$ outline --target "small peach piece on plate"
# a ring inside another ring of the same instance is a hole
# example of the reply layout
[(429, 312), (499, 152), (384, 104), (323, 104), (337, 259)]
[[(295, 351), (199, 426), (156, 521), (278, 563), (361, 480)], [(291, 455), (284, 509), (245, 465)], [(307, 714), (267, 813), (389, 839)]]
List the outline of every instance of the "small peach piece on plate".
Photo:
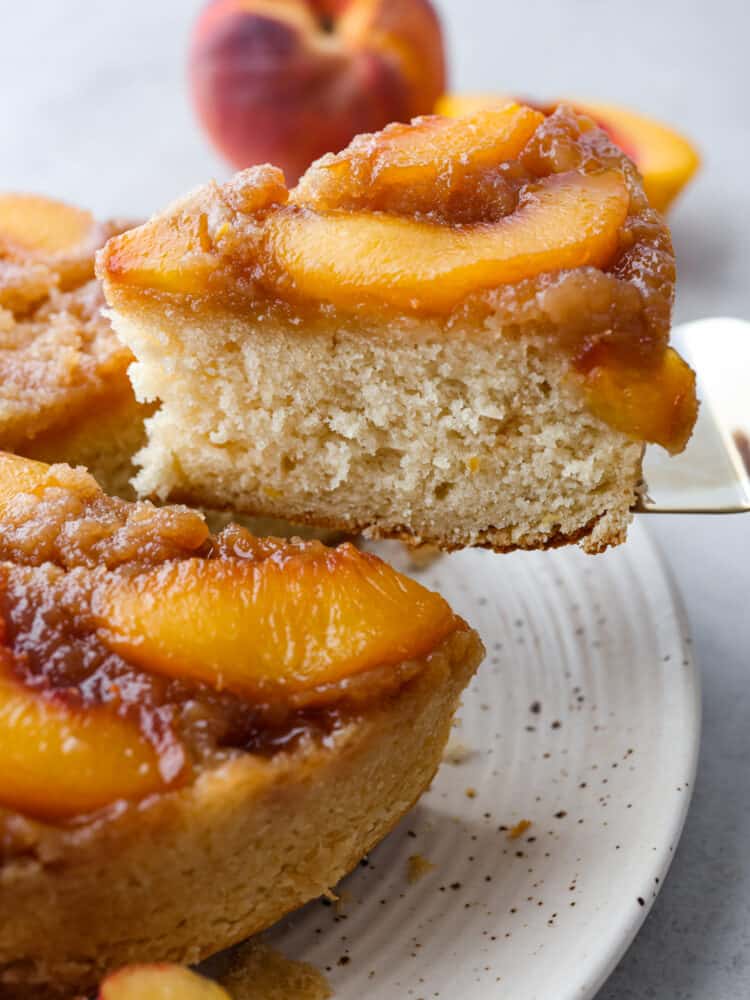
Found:
[(0, 255), (4, 247), (11, 250), (48, 255), (65, 252), (81, 244), (93, 229), (94, 221), (90, 213), (58, 201), (35, 195), (8, 193), (0, 195)]
[[(530, 101), (531, 105), (549, 113), (560, 103), (569, 104), (576, 110), (591, 117), (634, 162), (642, 175), (645, 191), (653, 207), (662, 212), (666, 211), (679, 193), (688, 183), (700, 166), (699, 154), (689, 140), (670, 127), (649, 117), (615, 104), (567, 98), (541, 104)], [(449, 117), (463, 118), (473, 115), (483, 109), (505, 103), (512, 99), (505, 95), (477, 94), (446, 94), (437, 102), (436, 112)]]
[(216, 983), (197, 974), (182, 966), (164, 963), (163, 964), (135, 965), (126, 967), (109, 975), (100, 985), (98, 1000), (230, 1000), (229, 994)]
[(282, 167), (291, 185), (314, 159), (329, 151), (341, 149), (358, 133), (376, 131), (392, 121), (407, 121), (417, 115), (429, 113), (445, 85), (443, 41), (439, 21), (430, 0), (291, 0), (274, 3), (263, 0), (210, 0), (195, 25), (190, 56), (190, 73), (194, 102), (201, 121), (219, 150), (236, 168), (266, 162)]
[(295, 289), (303, 295), (343, 304), (357, 304), (369, 296), (401, 308), (443, 311), (451, 309), (473, 291), (517, 281), (545, 272), (588, 265), (606, 268), (618, 248), (618, 234), (628, 212), (629, 192), (621, 172), (613, 170), (595, 174), (568, 173), (543, 179), (514, 212), (494, 222), (454, 228), (429, 222), (370, 212), (318, 213), (295, 205), (277, 213), (269, 220), (270, 246), (281, 268), (292, 277)]
[(427, 655), (442, 639), (462, 625), (443, 598), (395, 571), (384, 562), (347, 544), (330, 550), (315, 542), (261, 559), (209, 560), (189, 559), (134, 576), (113, 574), (102, 584), (93, 602), (100, 636), (107, 646), (144, 669), (174, 677), (191, 678), (250, 697), (269, 699), (336, 684), (376, 667), (397, 664)]

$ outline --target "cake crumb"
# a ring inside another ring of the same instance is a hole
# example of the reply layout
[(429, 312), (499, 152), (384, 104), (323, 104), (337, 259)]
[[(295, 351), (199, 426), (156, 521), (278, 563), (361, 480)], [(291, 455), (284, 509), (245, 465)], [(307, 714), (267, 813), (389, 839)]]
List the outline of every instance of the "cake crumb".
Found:
[(532, 823), (530, 820), (522, 819), (509, 830), (507, 834), (508, 839), (514, 840), (519, 838), (531, 827)]
[(234, 1000), (326, 1000), (334, 995), (326, 978), (313, 966), (308, 963), (289, 959), (262, 940), (252, 939), (235, 950), (229, 970), (220, 979), (221, 984), (230, 994)]
[(407, 864), (407, 877), (410, 884), (414, 884), (437, 867), (426, 858), (419, 854), (414, 854), (409, 856)]
[(455, 765), (460, 765), (469, 759), (474, 755), (475, 751), (461, 742), (450, 740), (443, 753), (443, 760), (447, 763)]
[(342, 890), (336, 898), (333, 904), (335, 913), (340, 916), (346, 906), (351, 900), (351, 894), (345, 890)]
[(477, 794), (476, 789), (472, 787), (465, 788), (465, 793), (466, 797), (472, 799), (476, 798)]

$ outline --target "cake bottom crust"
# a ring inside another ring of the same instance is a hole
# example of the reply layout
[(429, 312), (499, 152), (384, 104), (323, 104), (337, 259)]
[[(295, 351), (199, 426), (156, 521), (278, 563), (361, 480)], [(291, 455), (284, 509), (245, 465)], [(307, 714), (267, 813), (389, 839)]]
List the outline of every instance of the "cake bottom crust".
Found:
[(243, 756), (200, 776), (195, 785), (70, 829), (47, 827), (10, 814), (0, 815), (0, 914), (0, 995), (9, 1000), (59, 998), (92, 990), (105, 972), (128, 963), (150, 961), (197, 962), (256, 933), (334, 885), (383, 838), (428, 787), (438, 767), (461, 693), (484, 655), (477, 633), (467, 630), (454, 633), (425, 662), (423, 670), (396, 695), (370, 709), (325, 740), (267, 758)]

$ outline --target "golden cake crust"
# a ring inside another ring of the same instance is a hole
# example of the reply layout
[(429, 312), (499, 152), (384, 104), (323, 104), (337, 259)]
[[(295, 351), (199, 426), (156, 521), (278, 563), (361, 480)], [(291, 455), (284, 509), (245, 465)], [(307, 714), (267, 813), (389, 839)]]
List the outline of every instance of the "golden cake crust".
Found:
[(425, 663), (418, 676), (396, 695), (361, 715), (325, 743), (310, 743), (268, 759), (243, 757), (202, 775), (193, 786), (123, 810), (120, 815), (67, 830), (47, 827), (7, 814), (0, 821), (3, 839), (14, 844), (0, 865), (0, 981), (4, 998), (69, 996), (71, 992), (92, 989), (106, 971), (131, 962), (163, 960), (192, 963), (245, 938), (336, 884), (396, 823), (426, 789), (438, 767), (458, 700), (483, 654), (477, 635), (471, 631), (454, 633)]

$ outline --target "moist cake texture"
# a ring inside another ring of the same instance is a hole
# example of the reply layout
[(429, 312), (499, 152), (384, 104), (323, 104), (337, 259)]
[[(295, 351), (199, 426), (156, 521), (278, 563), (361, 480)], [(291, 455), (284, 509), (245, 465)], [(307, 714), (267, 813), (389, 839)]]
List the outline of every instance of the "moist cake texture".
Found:
[(315, 541), (260, 539), (236, 525), (210, 536), (201, 514), (108, 498), (86, 472), (0, 454), (0, 914), (0, 991), (5, 998), (67, 995), (88, 992), (105, 972), (133, 961), (194, 962), (261, 929), (334, 884), (383, 837), (425, 789), (437, 770), (459, 696), (484, 654), (478, 637), (442, 598), (347, 544), (332, 550)]
[(668, 345), (675, 262), (666, 223), (649, 207), (634, 167), (592, 122), (562, 107), (549, 116), (513, 104), (457, 121), (431, 117), (358, 138), (340, 154), (322, 158), (289, 193), (278, 170), (253, 167), (226, 184), (205, 186), (140, 228), (109, 241), (98, 261), (115, 328), (139, 360), (130, 372), (139, 399), (157, 402), (135, 484), (147, 494), (454, 548), (474, 544), (499, 549), (544, 547), (578, 540), (592, 553), (623, 540), (641, 482), (641, 458), (647, 441), (679, 452), (689, 437), (696, 411), (693, 373)]
[(47, 461), (61, 461), (88, 466), (110, 493), (131, 494), (132, 456), (146, 440), (142, 421), (150, 409), (137, 404), (126, 372), (133, 357), (114, 333), (102, 310), (104, 303), (99, 284), (94, 278), (94, 253), (112, 235), (125, 228), (125, 223), (96, 223), (89, 213), (50, 199), (30, 195), (0, 194), (0, 448)]

